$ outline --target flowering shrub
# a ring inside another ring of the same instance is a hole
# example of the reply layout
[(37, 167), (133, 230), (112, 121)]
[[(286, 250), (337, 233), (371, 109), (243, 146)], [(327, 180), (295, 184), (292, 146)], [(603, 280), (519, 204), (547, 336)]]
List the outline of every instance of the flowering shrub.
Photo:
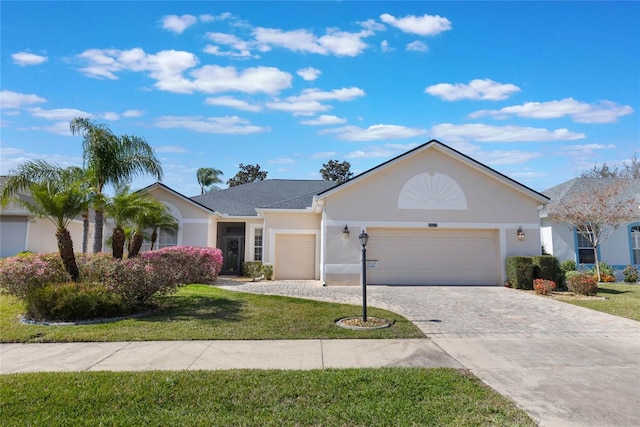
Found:
[(624, 281), (628, 283), (637, 283), (640, 275), (637, 267), (636, 267), (632, 265), (627, 265), (623, 271)]
[(171, 273), (174, 274), (176, 282), (182, 284), (198, 283), (209, 284), (215, 282), (222, 267), (223, 262), (222, 253), (219, 249), (213, 248), (182, 246), (174, 246), (155, 251), (144, 252), (141, 257), (152, 262), (168, 263), (171, 267)]
[(590, 274), (579, 273), (577, 274), (567, 275), (567, 279), (568, 285), (569, 290), (577, 294), (586, 295), (597, 295), (598, 285), (597, 279)]
[(103, 253), (89, 254), (77, 254), (76, 259), (80, 274), (80, 281), (87, 283), (92, 283), (103, 282), (105, 278), (110, 277), (121, 260), (116, 259), (109, 253)]
[(27, 296), (31, 289), (42, 287), (47, 283), (54, 282), (63, 282), (70, 281), (70, 278), (64, 267), (58, 253), (48, 253), (46, 254), (25, 254), (0, 260), (0, 287), (16, 297), (23, 299)]
[(168, 247), (161, 250), (146, 252), (139, 257), (123, 260), (117, 265), (107, 281), (109, 288), (123, 297), (131, 306), (141, 306), (154, 296), (175, 292), (179, 284), (199, 283), (214, 283), (222, 266), (222, 255), (220, 250), (215, 248), (185, 247)]
[(550, 280), (540, 279), (534, 279), (533, 284), (534, 290), (536, 294), (548, 295), (554, 290), (556, 289), (556, 283)]

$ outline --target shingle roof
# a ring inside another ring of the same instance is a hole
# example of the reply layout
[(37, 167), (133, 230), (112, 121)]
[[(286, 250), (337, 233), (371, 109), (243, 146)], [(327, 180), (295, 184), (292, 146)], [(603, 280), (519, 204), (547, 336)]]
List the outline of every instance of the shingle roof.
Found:
[(213, 210), (220, 213), (233, 216), (257, 216), (256, 208), (281, 209), (302, 209), (312, 206), (313, 196), (336, 185), (335, 182), (319, 180), (298, 180), (268, 179), (212, 192), (202, 195), (191, 197), (192, 200)]

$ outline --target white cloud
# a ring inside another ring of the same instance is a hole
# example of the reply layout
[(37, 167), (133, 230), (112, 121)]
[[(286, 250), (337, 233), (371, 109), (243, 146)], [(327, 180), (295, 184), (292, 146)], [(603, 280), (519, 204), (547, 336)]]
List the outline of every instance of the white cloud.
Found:
[(28, 129), (35, 130), (44, 131), (61, 135), (66, 136), (71, 136), (73, 135), (70, 130), (69, 125), (69, 121), (59, 121), (46, 126), (33, 126)]
[(74, 156), (67, 154), (57, 154), (35, 153), (26, 151), (18, 148), (8, 147), (3, 144), (2, 151), (2, 162), (0, 162), (0, 175), (7, 175), (12, 171), (16, 170), (18, 166), (27, 162), (28, 161), (37, 159), (44, 160), (50, 163), (57, 164), (63, 167), (72, 166), (77, 166), (82, 164), (82, 156)]
[(421, 41), (413, 41), (415, 42), (408, 43), (406, 46), (406, 50), (409, 51), (427, 52), (429, 50), (427, 45)]
[(102, 114), (101, 117), (107, 120), (114, 121), (119, 119), (120, 117), (120, 115), (114, 112), (106, 112)]
[(512, 94), (520, 91), (520, 88), (512, 84), (502, 84), (489, 79), (473, 79), (469, 84), (457, 83), (456, 84), (442, 83), (430, 86), (425, 89), (425, 93), (439, 97), (444, 100), (449, 101), (454, 101), (463, 99), (484, 100), (502, 100), (507, 98)]
[(196, 67), (200, 60), (193, 54), (188, 52), (171, 50), (161, 51), (156, 54), (148, 54), (139, 48), (124, 51), (112, 49), (90, 49), (78, 55), (79, 59), (88, 63), (86, 67), (81, 68), (82, 72), (91, 77), (114, 79), (118, 79), (116, 73), (124, 71), (146, 72), (150, 78), (156, 80), (155, 87), (161, 90), (177, 93), (191, 93), (198, 91), (209, 93), (228, 91), (275, 94), (284, 89), (291, 87), (292, 75), (276, 68), (259, 66), (238, 71), (235, 67), (223, 67), (215, 65), (208, 65), (192, 70), (188, 79), (183, 73), (187, 70)]
[(358, 150), (350, 152), (345, 155), (346, 158), (391, 158), (416, 147), (418, 145), (414, 143), (410, 144), (385, 144), (382, 146), (371, 146), (364, 150)]
[(512, 126), (493, 126), (481, 124), (471, 124), (457, 125), (447, 123), (434, 126), (431, 130), (431, 137), (445, 141), (453, 141), (457, 142), (471, 140), (482, 142), (517, 142), (540, 141), (569, 140), (583, 139), (587, 136), (582, 133), (571, 132), (567, 129), (561, 129), (551, 130), (539, 128)]
[(322, 111), (326, 111), (330, 109), (330, 106), (324, 105), (317, 101), (311, 100), (287, 100), (283, 101), (280, 100), (266, 103), (267, 108), (274, 110), (291, 112), (295, 115), (311, 115)]
[(432, 36), (451, 29), (451, 22), (446, 18), (435, 15), (436, 16), (428, 15), (419, 16), (409, 15), (401, 18), (397, 18), (389, 14), (385, 13), (380, 16), (381, 20), (386, 23), (402, 30), (403, 32), (425, 36)]
[(82, 117), (89, 118), (93, 117), (91, 113), (85, 112), (80, 110), (67, 108), (46, 110), (37, 107), (28, 109), (31, 115), (49, 120), (62, 120), (67, 121), (67, 128), (68, 126), (68, 122), (77, 117)]
[(346, 126), (335, 129), (329, 129), (321, 131), (321, 134), (336, 134), (338, 139), (350, 141), (369, 141), (391, 139), (403, 139), (417, 136), (425, 134), (427, 131), (423, 129), (403, 127), (405, 126), (379, 124), (371, 126), (367, 128), (362, 128), (355, 126)]
[(8, 90), (2, 90), (0, 93), (0, 108), (5, 109), (14, 109), (21, 108), (25, 106), (40, 103), (46, 102), (46, 99), (38, 96), (34, 94), (27, 94), (19, 93)]
[(219, 15), (217, 15), (203, 14), (198, 17), (201, 22), (205, 22), (223, 21), (228, 19), (232, 17), (232, 13), (226, 12)]
[(193, 116), (165, 116), (157, 119), (154, 124), (158, 128), (183, 128), (199, 132), (217, 134), (240, 135), (245, 135), (269, 131), (269, 128), (251, 125), (249, 121), (240, 118), (236, 116), (214, 117)]
[(591, 157), (597, 154), (597, 151), (602, 150), (609, 150), (617, 148), (614, 144), (584, 144), (582, 145), (575, 145), (565, 146), (560, 149), (557, 154), (565, 156), (582, 158), (583, 157)]
[(269, 160), (268, 163), (273, 164), (294, 164), (298, 163), (294, 160), (289, 158), (279, 158), (277, 159)]
[(274, 47), (278, 47), (297, 52), (304, 52), (325, 55), (348, 56), (356, 56), (362, 53), (366, 49), (367, 45), (362, 39), (367, 37), (373, 35), (373, 31), (365, 30), (355, 33), (345, 32), (334, 29), (328, 29), (324, 36), (318, 37), (312, 33), (303, 29), (288, 31), (277, 29), (258, 27), (254, 29), (254, 34), (258, 47), (261, 51), (267, 51)]
[(205, 93), (213, 93), (227, 91), (238, 91), (248, 93), (258, 93), (275, 94), (284, 89), (291, 87), (292, 78), (291, 74), (282, 71), (276, 68), (259, 66), (259, 67), (248, 68), (242, 71), (237, 71), (235, 67), (223, 67), (215, 65), (208, 65), (194, 71), (190, 74), (195, 78), (193, 85), (196, 89)]
[(387, 40), (383, 40), (380, 44), (381, 50), (384, 52), (389, 52), (395, 50), (391, 47), (390, 47), (389, 43)]
[(189, 27), (193, 25), (197, 22), (197, 18), (192, 15), (186, 14), (181, 16), (173, 15), (168, 15), (163, 17), (161, 22), (163, 29), (179, 34), (183, 32)]
[(355, 87), (336, 89), (329, 91), (321, 91), (317, 89), (306, 89), (302, 91), (301, 95), (288, 98), (288, 100), (303, 100), (326, 101), (334, 100), (341, 101), (350, 101), (358, 97), (362, 97), (366, 94), (362, 89)]
[(234, 98), (225, 96), (226, 97), (210, 97), (206, 98), (205, 103), (209, 105), (222, 106), (229, 107), (241, 110), (257, 112), (262, 110), (261, 106), (259, 105), (249, 103), (249, 102)]
[(328, 151), (326, 152), (319, 152), (315, 153), (312, 155), (311, 156), (312, 159), (322, 159), (334, 157), (337, 153), (338, 152), (332, 151)]
[(32, 53), (26, 52), (18, 52), (11, 55), (14, 63), (20, 66), (38, 65), (44, 63), (49, 59), (45, 56), (37, 55)]
[(144, 115), (144, 111), (140, 110), (136, 110), (132, 109), (133, 110), (128, 110), (122, 113), (122, 116), (125, 117), (129, 118), (140, 117), (143, 115)]
[(299, 70), (296, 73), (306, 81), (315, 81), (322, 73), (321, 71), (315, 68), (311, 67), (307, 67)]
[(327, 125), (342, 124), (347, 122), (346, 119), (331, 115), (321, 115), (313, 119), (305, 120), (301, 121), (301, 124), (308, 125)]
[(512, 150), (483, 150), (480, 146), (466, 142), (451, 142), (451, 147), (465, 154), (474, 158), (480, 162), (491, 166), (523, 164), (533, 159), (543, 157), (542, 153), (532, 151)]
[(160, 153), (188, 153), (188, 150), (181, 146), (169, 145), (165, 145), (161, 146), (155, 147), (155, 152)]
[(627, 105), (620, 105), (610, 101), (602, 101), (597, 104), (590, 104), (577, 101), (571, 97), (556, 101), (540, 102), (529, 102), (524, 104), (506, 107), (498, 110), (482, 110), (472, 113), (470, 117), (476, 117), (491, 116), (495, 118), (502, 119), (514, 115), (527, 118), (546, 119), (560, 118), (568, 116), (572, 118), (574, 122), (585, 123), (609, 123), (617, 121), (618, 117), (630, 114), (634, 111), (632, 107)]
[(220, 50), (219, 46), (213, 45), (208, 45), (204, 50), (205, 52), (213, 55), (222, 56), (245, 57), (252, 57), (251, 50), (254, 46), (254, 43), (243, 40), (236, 36), (231, 34), (221, 33), (207, 33), (207, 38), (208, 38), (215, 43), (229, 46), (237, 51), (235, 52), (225, 52)]

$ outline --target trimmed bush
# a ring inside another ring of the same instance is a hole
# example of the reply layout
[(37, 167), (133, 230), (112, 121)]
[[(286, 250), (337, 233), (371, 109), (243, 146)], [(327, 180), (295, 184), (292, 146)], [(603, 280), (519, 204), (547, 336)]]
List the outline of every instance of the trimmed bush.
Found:
[(624, 281), (627, 283), (634, 283), (638, 282), (639, 276), (640, 276), (638, 268), (634, 266), (629, 264), (630, 265), (627, 265), (623, 271)]
[(556, 289), (556, 283), (550, 280), (543, 279), (537, 278), (539, 279), (534, 279), (533, 283), (533, 287), (536, 294), (549, 295), (552, 291)]
[(569, 290), (577, 294), (584, 295), (596, 295), (598, 290), (598, 284), (597, 279), (590, 274), (575, 272), (578, 274), (568, 274), (574, 272), (567, 272), (567, 281)]
[(176, 281), (179, 284), (190, 284), (194, 283), (203, 284), (211, 284), (215, 282), (222, 267), (223, 261), (222, 252), (216, 248), (181, 246), (163, 248), (159, 250), (146, 252), (141, 255), (141, 258), (152, 263), (157, 263), (161, 266), (170, 265)]
[(273, 279), (273, 266), (271, 265), (263, 265), (262, 268), (262, 273), (268, 281)]
[(106, 286), (99, 284), (72, 283), (48, 284), (31, 290), (25, 300), (27, 317), (37, 321), (74, 321), (121, 316), (130, 312), (123, 300), (116, 294), (108, 290)]
[(532, 261), (534, 270), (534, 278), (539, 279), (543, 279), (555, 282), (561, 287), (564, 287), (565, 282), (564, 279), (564, 274), (561, 268), (560, 263), (556, 257), (548, 255), (541, 256), (536, 256), (532, 257)]
[(244, 262), (242, 266), (243, 276), (248, 277), (255, 279), (263, 275), (262, 272), (262, 261), (248, 261)]
[(115, 258), (109, 253), (97, 253), (95, 254), (77, 254), (76, 259), (80, 274), (80, 281), (87, 283), (102, 282), (113, 274), (117, 265), (122, 261)]
[(533, 265), (531, 257), (515, 256), (507, 257), (506, 264), (506, 271), (509, 282), (514, 289), (533, 289)]
[(34, 289), (39, 288), (51, 282), (66, 282), (71, 280), (62, 263), (59, 254), (55, 253), (39, 254), (26, 253), (13, 257), (2, 259), (0, 261), (0, 286), (10, 294), (23, 300)]

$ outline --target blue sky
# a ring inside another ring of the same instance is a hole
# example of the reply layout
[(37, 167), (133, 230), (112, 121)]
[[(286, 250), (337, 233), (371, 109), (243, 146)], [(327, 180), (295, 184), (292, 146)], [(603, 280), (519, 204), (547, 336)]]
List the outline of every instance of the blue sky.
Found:
[[(619, 164), (640, 150), (640, 2), (172, 2), (168, 1), (112, 2), (55, 2), (1, 1), (1, 175), (29, 159), (43, 159), (63, 165), (82, 164), (81, 137), (69, 134), (68, 123), (80, 115), (108, 125), (115, 133), (142, 136), (155, 148), (165, 170), (164, 183), (188, 196), (200, 193), (194, 171), (205, 166), (223, 170), (225, 181), (238, 171), (238, 163), (259, 164), (269, 178), (320, 179), (319, 170), (328, 159), (348, 160), (357, 174), (434, 138), (539, 191), (568, 180), (597, 163)], [(134, 181), (135, 189), (153, 182), (146, 178)]]

